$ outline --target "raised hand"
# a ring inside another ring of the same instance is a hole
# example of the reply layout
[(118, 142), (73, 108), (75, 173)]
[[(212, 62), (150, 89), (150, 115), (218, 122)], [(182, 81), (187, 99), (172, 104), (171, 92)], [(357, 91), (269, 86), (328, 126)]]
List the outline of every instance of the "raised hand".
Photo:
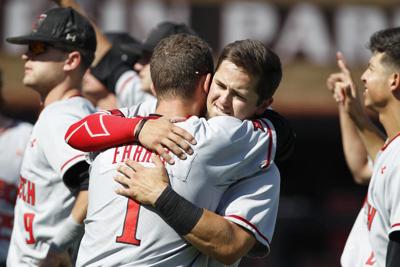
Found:
[(361, 94), (359, 90), (355, 85), (351, 76), (351, 72), (347, 66), (346, 62), (342, 53), (338, 51), (337, 56), (338, 62), (338, 66), (340, 69), (344, 79), (343, 81), (336, 84), (336, 88), (342, 92), (343, 96), (343, 100), (342, 102), (344, 110), (351, 116), (356, 123), (360, 121), (360, 119), (365, 119), (366, 115), (363, 106), (363, 100)]
[(347, 88), (351, 90), (354, 96), (356, 90), (357, 90), (352, 78), (350, 70), (348, 68), (343, 55), (341, 52), (337, 52), (336, 56), (337, 58), (337, 64), (341, 72), (333, 73), (328, 77), (326, 84), (328, 89), (332, 94), (334, 99), (339, 103), (343, 102), (345, 98), (345, 94), (344, 90)]
[(340, 71), (336, 73), (331, 74), (328, 78), (326, 83), (328, 90), (332, 92), (333, 97), (335, 101), (339, 103), (339, 107), (345, 109), (343, 110), (350, 115), (356, 123), (361, 117), (362, 119), (365, 115), (360, 94), (360, 93), (354, 82), (352, 77), (351, 72), (346, 63), (344, 56), (341, 52), (337, 52), (337, 64)]

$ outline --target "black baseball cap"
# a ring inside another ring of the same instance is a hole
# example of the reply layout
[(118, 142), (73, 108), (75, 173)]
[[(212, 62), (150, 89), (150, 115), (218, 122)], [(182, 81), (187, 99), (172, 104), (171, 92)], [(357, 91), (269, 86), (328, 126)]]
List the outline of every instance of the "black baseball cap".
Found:
[[(106, 36), (108, 40), (112, 43), (113, 47), (115, 47), (121, 51), (122, 52), (128, 54), (132, 56), (136, 56), (141, 54), (142, 47), (143, 43), (126, 32), (106, 32), (104, 35)], [(139, 48), (137, 50), (133, 51), (135, 48)]]
[(141, 44), (143, 43), (129, 34), (129, 33), (121, 31), (112, 31), (108, 32), (105, 32), (104, 34), (110, 42), (114, 45), (120, 46), (122, 44), (131, 45), (131, 44), (135, 45), (137, 44)]
[(112, 43), (112, 47), (120, 52), (120, 57), (122, 61), (126, 62), (130, 65), (133, 66), (141, 57), (142, 52), (141, 49), (142, 42), (132, 36), (126, 32), (107, 32), (104, 34), (111, 43)]
[(26, 35), (7, 38), (6, 41), (15, 44), (28, 44), (32, 42), (38, 41), (50, 44), (60, 49), (64, 49), (70, 51), (77, 50), (81, 52), (82, 56), (93, 61), (97, 43), (95, 32), (91, 24), (87, 19), (71, 8), (53, 8), (38, 16), (36, 23), (34, 23), (31, 33)]
[(140, 53), (142, 56), (146, 54), (151, 54), (158, 43), (163, 39), (171, 35), (182, 33), (198, 36), (198, 34), (191, 28), (185, 24), (181, 23), (169, 22), (162, 22), (155, 27), (149, 34), (149, 35), (143, 44), (132, 45), (128, 46), (123, 45), (124, 49), (129, 50), (133, 53)]

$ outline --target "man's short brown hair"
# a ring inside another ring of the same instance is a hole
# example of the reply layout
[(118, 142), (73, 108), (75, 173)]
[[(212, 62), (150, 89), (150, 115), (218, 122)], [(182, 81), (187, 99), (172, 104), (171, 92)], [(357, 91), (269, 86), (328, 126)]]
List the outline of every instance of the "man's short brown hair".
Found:
[(282, 76), (282, 69), (280, 59), (278, 55), (274, 53), (271, 49), (259, 41), (247, 39), (245, 40), (236, 41), (225, 46), (219, 57), (216, 69), (220, 66), (223, 61), (227, 60), (242, 68), (244, 71), (254, 79), (257, 79), (257, 86), (256, 91), (259, 97), (259, 103), (273, 96), (280, 83)]
[(156, 47), (150, 61), (150, 66), (151, 76), (157, 96), (161, 98), (166, 97), (180, 97), (184, 99), (192, 99), (197, 85), (202, 76), (213, 72), (213, 60), (211, 50), (208, 44), (203, 40), (197, 36), (185, 34), (176, 34), (161, 40)]

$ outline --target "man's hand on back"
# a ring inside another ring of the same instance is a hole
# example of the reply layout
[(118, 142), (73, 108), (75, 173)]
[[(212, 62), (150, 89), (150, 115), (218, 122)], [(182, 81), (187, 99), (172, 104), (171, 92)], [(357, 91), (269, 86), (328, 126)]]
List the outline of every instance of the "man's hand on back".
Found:
[(147, 168), (142, 165), (141, 164), (131, 160), (125, 160), (125, 164), (121, 164), (117, 169), (119, 173), (114, 179), (117, 182), (123, 186), (115, 191), (118, 194), (127, 197), (146, 205), (151, 205), (153, 206), (161, 194), (169, 184), (169, 178), (165, 168), (158, 156), (153, 155), (152, 160), (156, 167), (151, 167)]
[(186, 154), (192, 155), (193, 151), (190, 144), (197, 144), (193, 136), (185, 130), (179, 127), (174, 125), (171, 121), (180, 121), (183, 119), (171, 119), (162, 117), (155, 120), (150, 120), (146, 121), (138, 136), (138, 141), (145, 147), (154, 151), (158, 154), (170, 164), (174, 164), (173, 158), (168, 154), (168, 150), (179, 157), (181, 159), (186, 159)]

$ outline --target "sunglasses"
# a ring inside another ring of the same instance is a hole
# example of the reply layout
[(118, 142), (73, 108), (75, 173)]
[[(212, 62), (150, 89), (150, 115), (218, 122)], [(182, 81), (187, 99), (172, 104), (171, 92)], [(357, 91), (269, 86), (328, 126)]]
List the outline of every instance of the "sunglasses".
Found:
[(64, 47), (60, 45), (55, 44), (51, 44), (37, 41), (36, 42), (32, 42), (28, 44), (28, 52), (35, 56), (37, 56), (46, 52), (47, 52), (48, 48), (51, 47), (61, 50), (65, 52), (70, 52), (71, 50)]
[(32, 54), (33, 55), (37, 56), (46, 52), (49, 46), (48, 44), (41, 42), (32, 42), (28, 44), (28, 52)]

